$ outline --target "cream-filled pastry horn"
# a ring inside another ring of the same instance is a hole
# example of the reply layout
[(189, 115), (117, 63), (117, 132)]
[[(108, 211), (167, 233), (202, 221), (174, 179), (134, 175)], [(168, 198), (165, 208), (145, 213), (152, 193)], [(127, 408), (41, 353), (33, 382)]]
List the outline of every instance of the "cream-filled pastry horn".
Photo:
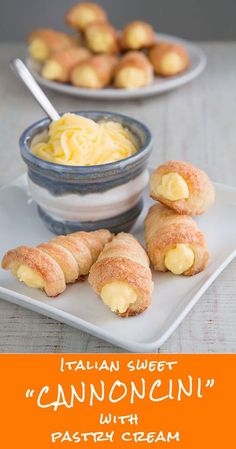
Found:
[(125, 317), (140, 314), (151, 304), (151, 298), (153, 286), (151, 271), (149, 267), (149, 260), (145, 251), (138, 241), (130, 234), (124, 233), (119, 233), (114, 237), (112, 241), (105, 245), (96, 262), (91, 268), (88, 279), (90, 284), (95, 291), (102, 299), (105, 305), (118, 315)]
[(149, 54), (149, 58), (154, 68), (155, 73), (160, 76), (167, 77), (176, 75), (184, 71), (188, 68), (189, 64), (189, 57), (186, 51), (182, 45), (175, 44), (168, 42), (158, 42), (150, 49)]
[(143, 48), (147, 48), (154, 44), (156, 38), (155, 33), (151, 25), (145, 22), (139, 21), (135, 21), (126, 25), (122, 32), (121, 41), (121, 47), (125, 50), (139, 50)]
[(98, 55), (90, 58), (84, 61), (79, 64), (72, 70), (70, 78), (72, 85), (80, 87), (98, 89), (105, 87), (110, 84), (113, 76), (114, 70), (117, 60), (114, 56), (108, 55)]
[(49, 58), (51, 54), (55, 52), (69, 47), (74, 44), (74, 38), (62, 32), (57, 31), (52, 29), (38, 29), (31, 32), (28, 37), (29, 45), (28, 50), (31, 57), (36, 60), (40, 62), (45, 62)]
[(203, 234), (199, 229), (195, 221), (190, 216), (177, 214), (172, 210), (161, 204), (156, 204), (150, 208), (145, 221), (145, 239), (148, 254), (155, 270), (162, 272), (169, 271), (175, 274), (182, 275), (191, 276), (199, 272), (204, 270), (209, 257), (206, 242)]
[(153, 173), (150, 180), (150, 195), (153, 199), (161, 202), (174, 210), (179, 214), (196, 215), (203, 214), (214, 201), (215, 196), (213, 184), (206, 173), (198, 168), (189, 163), (181, 161), (169, 161), (156, 168)]
[(40, 244), (38, 247), (20, 246), (7, 252), (2, 259), (2, 269), (11, 270), (12, 274), (20, 281), (24, 283), (29, 287), (41, 289), (49, 296), (56, 296), (64, 291), (67, 283), (74, 283), (80, 276), (88, 274), (91, 266), (96, 259), (106, 243), (112, 239), (112, 234), (107, 230), (99, 230), (92, 232), (78, 232), (70, 234), (66, 236), (58, 236), (45, 243)]
[(98, 5), (94, 3), (90, 2), (85, 2), (74, 5), (67, 13), (66, 16), (66, 21), (68, 25), (80, 31), (85, 31), (86, 27), (90, 24), (95, 21), (106, 22), (107, 18), (106, 12)]
[(117, 64), (115, 68), (114, 79), (114, 83), (115, 87), (120, 88), (127, 88), (129, 89), (142, 87), (148, 85), (152, 82), (153, 78), (153, 70), (151, 65), (146, 56), (140, 52), (128, 52), (123, 56)]
[(42, 69), (42, 76), (49, 80), (53, 80), (61, 82), (68, 82), (70, 78), (70, 73), (73, 68), (78, 64), (83, 61), (89, 58), (91, 54), (86, 48), (80, 47), (76, 47), (74, 46), (57, 52), (50, 56), (51, 57), (47, 60)]
[(86, 45), (91, 51), (95, 53), (108, 54), (116, 54), (119, 49), (118, 34), (113, 26), (107, 23), (98, 22), (94, 22), (86, 27), (84, 34)]

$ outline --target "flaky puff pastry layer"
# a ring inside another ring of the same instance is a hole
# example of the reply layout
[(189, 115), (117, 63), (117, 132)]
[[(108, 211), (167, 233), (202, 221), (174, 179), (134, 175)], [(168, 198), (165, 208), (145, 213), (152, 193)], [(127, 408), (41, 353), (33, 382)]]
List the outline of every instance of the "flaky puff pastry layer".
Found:
[(115, 87), (120, 88), (136, 88), (148, 85), (152, 82), (153, 78), (153, 70), (151, 65), (146, 56), (140, 52), (131, 51), (125, 54), (119, 61), (115, 67), (114, 76), (114, 83)]
[(118, 34), (114, 27), (110, 24), (97, 21), (88, 25), (85, 30), (84, 35), (86, 45), (92, 52), (100, 54), (116, 54), (119, 50), (119, 41)]
[(110, 84), (113, 77), (114, 70), (117, 60), (114, 56), (108, 55), (98, 55), (90, 58), (84, 61), (79, 64), (72, 70), (70, 78), (71, 83), (75, 86), (87, 88), (99, 89), (105, 87)]
[(166, 42), (157, 42), (149, 51), (149, 58), (153, 66), (154, 70), (157, 75), (165, 77), (172, 76), (176, 75), (184, 71), (188, 68), (189, 64), (189, 58), (187, 53), (185, 49), (180, 45), (172, 43)]
[[(171, 208), (180, 214), (195, 215), (201, 214), (206, 211), (209, 206), (214, 202), (215, 194), (213, 185), (208, 176), (205, 172), (191, 164), (183, 161), (176, 161), (169, 161), (158, 167), (154, 171), (151, 176), (150, 183), (150, 196), (155, 200), (157, 200)], [(169, 200), (162, 195), (158, 193), (158, 190), (162, 180), (163, 176), (170, 173), (179, 174), (187, 184), (188, 192), (188, 197), (174, 201)]]
[(145, 238), (147, 250), (150, 259), (153, 266), (156, 271), (164, 272), (168, 270), (165, 264), (165, 258), (168, 251), (174, 249), (179, 244), (186, 244), (192, 250), (194, 257), (191, 267), (181, 274), (188, 276), (194, 275), (204, 270), (209, 257), (208, 251), (204, 235), (199, 229), (195, 221), (190, 216), (177, 214), (172, 210), (161, 204), (156, 204), (149, 209), (145, 222)]
[(135, 21), (126, 25), (122, 32), (121, 39), (121, 45), (122, 49), (127, 50), (139, 50), (143, 48), (147, 48), (151, 46), (155, 43), (156, 38), (155, 33), (151, 25), (145, 22), (139, 21)]
[(91, 54), (87, 48), (73, 46), (68, 48), (57, 52), (51, 55), (44, 65), (42, 71), (42, 76), (47, 79), (56, 81), (61, 82), (68, 82), (70, 78), (70, 73), (73, 68), (78, 64), (83, 61), (89, 58)]
[(89, 24), (95, 21), (106, 22), (107, 20), (107, 15), (103, 8), (95, 3), (89, 2), (84, 2), (75, 5), (67, 12), (66, 17), (66, 21), (68, 25), (78, 30), (83, 32)]
[(42, 62), (43, 62), (49, 58), (51, 54), (71, 46), (75, 43), (75, 39), (65, 33), (57, 31), (53, 29), (48, 29), (38, 29), (31, 32), (28, 37), (29, 47), (29, 52), (33, 58)]
[(56, 296), (65, 290), (67, 283), (75, 282), (80, 276), (88, 274), (91, 266), (95, 261), (102, 250), (105, 244), (111, 240), (113, 236), (108, 230), (100, 230), (91, 232), (78, 232), (70, 234), (66, 236), (58, 236), (45, 243), (40, 244), (37, 248), (31, 247), (21, 246), (7, 252), (4, 256), (2, 262), (2, 269), (11, 270), (13, 275), (17, 277), (17, 273), (20, 267), (25, 267), (30, 270), (30, 275), (36, 274), (37, 278), (42, 281), (42, 288), (48, 296)]
[(126, 311), (122, 313), (116, 312), (119, 316), (126, 317), (142, 313), (151, 303), (151, 298), (153, 286), (151, 271), (149, 267), (149, 259), (145, 251), (138, 241), (130, 234), (124, 233), (120, 233), (115, 236), (111, 242), (107, 243), (98, 258), (96, 262), (91, 268), (88, 279), (90, 284), (99, 296), (104, 286), (116, 281), (126, 283), (133, 288), (137, 295), (136, 301), (128, 306)]

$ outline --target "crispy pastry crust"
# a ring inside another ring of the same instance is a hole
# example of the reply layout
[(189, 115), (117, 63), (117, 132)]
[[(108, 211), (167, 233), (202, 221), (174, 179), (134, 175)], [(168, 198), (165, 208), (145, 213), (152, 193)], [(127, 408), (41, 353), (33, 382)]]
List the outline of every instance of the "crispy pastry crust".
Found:
[[(119, 50), (119, 39), (118, 34), (114, 27), (110, 24), (97, 21), (87, 26), (84, 35), (86, 45), (92, 52), (96, 53), (113, 54), (117, 54)], [(96, 44), (96, 37), (99, 36), (104, 35), (104, 40), (108, 34), (109, 36), (109, 42), (107, 42), (106, 47), (102, 50), (98, 50)]]
[[(166, 42), (157, 42), (149, 51), (149, 58), (156, 74), (162, 76), (166, 77), (176, 75), (186, 70), (189, 65), (189, 57), (185, 49), (180, 45), (172, 43)], [(162, 65), (163, 58), (170, 53), (176, 53), (180, 58), (182, 63), (178, 70), (174, 71), (176, 73), (165, 71)]]
[(64, 236), (59, 236), (52, 239), (49, 242), (41, 244), (35, 248), (25, 246), (21, 246), (7, 252), (4, 256), (2, 262), (2, 268), (8, 270), (12, 270), (13, 274), (17, 272), (17, 270), (21, 265), (25, 265), (40, 275), (44, 282), (44, 290), (48, 296), (56, 296), (66, 289), (66, 284), (76, 281), (80, 276), (87, 275), (92, 264), (96, 259), (106, 243), (112, 239), (113, 235), (107, 230), (102, 229), (94, 232), (78, 232)]
[(130, 234), (120, 233), (110, 243), (106, 244), (97, 261), (91, 268), (88, 279), (90, 284), (97, 294), (100, 295), (103, 286), (113, 281), (123, 281), (128, 283), (136, 290), (138, 297), (135, 303), (131, 304), (125, 313), (116, 313), (120, 316), (125, 317), (140, 314), (151, 304), (151, 297), (153, 286), (151, 271), (149, 267), (149, 260), (146, 253), (138, 241)]
[(188, 244), (194, 253), (194, 261), (192, 266), (186, 271), (183, 274), (187, 276), (192, 276), (204, 270), (206, 266), (209, 256), (204, 235), (199, 229), (195, 221), (190, 216), (177, 214), (172, 210), (161, 204), (156, 204), (149, 209), (145, 222), (145, 240), (148, 254), (155, 270), (163, 272), (168, 271), (165, 265), (165, 256), (167, 251), (173, 248), (180, 243), (184, 243)]
[[(145, 22), (141, 21), (135, 21), (130, 23), (125, 26), (122, 32), (121, 41), (121, 45), (122, 49), (127, 50), (138, 50), (143, 48), (147, 48), (154, 44), (156, 39), (155, 33), (151, 25)], [(142, 42), (137, 42), (132, 45), (130, 45), (129, 40), (130, 33), (131, 33), (133, 29), (138, 26), (142, 28), (144, 32), (144, 36), (143, 37)]]
[[(94, 20), (102, 22), (106, 22), (107, 20), (107, 15), (103, 8), (96, 4), (91, 2), (83, 2), (85, 3), (80, 3), (73, 6), (67, 13), (65, 17), (66, 21), (68, 25), (81, 31), (84, 31), (88, 25), (94, 21)], [(95, 18), (86, 21), (82, 20), (81, 21), (82, 17), (83, 11), (89, 9), (93, 14)]]
[(131, 52), (126, 53), (118, 62), (115, 67), (114, 74), (114, 85), (117, 87), (125, 87), (119, 85), (118, 78), (119, 73), (122, 69), (130, 67), (133, 68), (133, 67), (141, 70), (145, 73), (146, 77), (146, 81), (144, 85), (148, 85), (152, 82), (153, 78), (153, 70), (151, 65), (148, 59), (143, 53), (134, 51), (129, 51)]
[[(170, 161), (156, 168), (152, 174), (150, 182), (150, 195), (154, 200), (159, 201), (174, 210), (179, 214), (194, 215), (199, 215), (206, 211), (209, 206), (214, 202), (215, 195), (214, 188), (207, 174), (203, 171), (189, 163), (181, 161)], [(163, 175), (170, 173), (171, 172), (177, 173), (182, 176), (188, 185), (189, 193), (189, 197), (183, 200), (171, 201), (164, 198), (157, 193), (157, 187)]]
[(50, 58), (46, 62), (44, 68), (53, 61), (59, 64), (62, 70), (60, 75), (54, 77), (54, 80), (64, 83), (69, 81), (70, 77), (70, 73), (73, 68), (74, 67), (81, 62), (89, 58), (91, 54), (89, 50), (83, 47), (70, 46), (71, 47), (56, 52), (52, 54)]
[(36, 38), (40, 38), (45, 44), (48, 48), (50, 54), (58, 51), (64, 49), (73, 45), (73, 38), (65, 33), (56, 31), (57, 30), (49, 29), (44, 28), (46, 29), (38, 29), (31, 32), (28, 36), (28, 41), (31, 42)]
[[(117, 60), (114, 56), (108, 55), (98, 55), (90, 58), (84, 61), (79, 64), (72, 70), (70, 78), (72, 84), (80, 87), (95, 88), (99, 89), (109, 85), (112, 79), (114, 70)], [(78, 77), (81, 70), (83, 70), (86, 68), (91, 68), (96, 76), (96, 86), (90, 86), (89, 83), (86, 86), (81, 84)]]

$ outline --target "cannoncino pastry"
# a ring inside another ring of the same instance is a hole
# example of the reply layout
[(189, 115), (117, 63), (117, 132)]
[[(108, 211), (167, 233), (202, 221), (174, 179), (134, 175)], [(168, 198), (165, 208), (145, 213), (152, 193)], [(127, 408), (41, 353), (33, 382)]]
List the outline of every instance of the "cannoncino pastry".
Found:
[(177, 275), (192, 276), (204, 270), (206, 266), (209, 256), (204, 234), (200, 231), (195, 221), (190, 216), (177, 214), (172, 210), (161, 204), (156, 204), (150, 208), (145, 221), (145, 239), (148, 254), (155, 270), (162, 272), (169, 271)]
[(149, 50), (149, 58), (153, 66), (154, 70), (157, 75), (165, 77), (172, 76), (176, 75), (184, 71), (188, 68), (190, 62), (189, 57), (184, 47), (180, 45), (174, 43), (166, 42), (158, 42)]
[(53, 53), (69, 47), (74, 44), (74, 39), (66, 34), (52, 29), (48, 29), (38, 29), (31, 32), (28, 37), (29, 45), (28, 50), (31, 57), (40, 62), (45, 62)]
[(68, 25), (80, 31), (85, 31), (86, 27), (90, 24), (95, 21), (105, 22), (107, 21), (107, 17), (106, 13), (102, 7), (94, 3), (90, 2), (84, 2), (75, 5), (67, 12), (66, 17), (66, 21)]
[(214, 202), (215, 195), (213, 185), (206, 173), (198, 168), (189, 163), (181, 161), (169, 161), (156, 168), (152, 174), (150, 181), (150, 196), (155, 200), (157, 200), (171, 208), (180, 214), (195, 215), (199, 215), (206, 211), (209, 206)]
[(121, 45), (122, 49), (127, 50), (138, 50), (149, 47), (155, 43), (156, 38), (155, 33), (151, 25), (145, 22), (139, 21), (135, 21), (126, 25), (122, 32), (121, 41)]
[(93, 56), (77, 65), (74, 68), (71, 73), (70, 80), (73, 85), (78, 87), (82, 87), (92, 89), (100, 89), (109, 85), (113, 77), (114, 71), (115, 65), (116, 67), (117, 60), (113, 55), (101, 55)]
[(118, 34), (114, 27), (110, 24), (97, 21), (87, 26), (84, 34), (85, 42), (87, 46), (91, 51), (95, 53), (116, 54), (119, 49), (118, 38)]
[(149, 267), (149, 260), (145, 251), (138, 241), (130, 234), (124, 233), (119, 233), (114, 237), (112, 241), (105, 245), (96, 262), (91, 268), (88, 279), (90, 284), (95, 291), (102, 299), (105, 305), (118, 315), (124, 317), (140, 314), (151, 304), (151, 298), (153, 286), (151, 271)]
[(41, 289), (50, 297), (55, 297), (65, 290), (66, 284), (75, 282), (80, 276), (88, 274), (90, 268), (97, 258), (106, 243), (112, 239), (112, 234), (106, 229), (90, 232), (77, 232), (64, 236), (59, 236), (52, 238), (49, 242), (40, 244), (38, 247), (20, 246), (7, 252), (2, 259), (2, 269), (11, 270), (12, 274), (20, 281), (24, 283), (29, 287)]
[(83, 47), (72, 46), (72, 47), (67, 48), (52, 54), (48, 60), (47, 60), (42, 69), (42, 76), (49, 80), (53, 80), (64, 83), (70, 81), (70, 75), (71, 71), (76, 65), (85, 60), (89, 58), (91, 54), (90, 51)]
[(127, 88), (129, 89), (142, 87), (151, 84), (153, 77), (153, 70), (151, 65), (146, 56), (140, 52), (136, 52), (132, 51), (125, 54), (120, 60), (115, 67), (114, 76), (114, 83), (115, 87), (120, 88)]

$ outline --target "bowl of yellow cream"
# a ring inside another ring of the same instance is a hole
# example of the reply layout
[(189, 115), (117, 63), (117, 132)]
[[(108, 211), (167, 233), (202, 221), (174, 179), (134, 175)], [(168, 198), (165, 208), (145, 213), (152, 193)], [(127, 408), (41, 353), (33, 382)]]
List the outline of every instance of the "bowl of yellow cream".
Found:
[(78, 230), (92, 230), (100, 228), (107, 228), (114, 232), (126, 231), (130, 229), (138, 217), (142, 209), (142, 194), (149, 180), (147, 166), (152, 146), (152, 138), (150, 130), (142, 123), (130, 117), (120, 114), (104, 112), (85, 111), (81, 112), (62, 114), (59, 120), (50, 123), (47, 118), (32, 125), (24, 131), (20, 138), (20, 144), (21, 154), (27, 166), (27, 173), (29, 189), (33, 198), (37, 204), (39, 214), (49, 229), (58, 234), (64, 234)]

